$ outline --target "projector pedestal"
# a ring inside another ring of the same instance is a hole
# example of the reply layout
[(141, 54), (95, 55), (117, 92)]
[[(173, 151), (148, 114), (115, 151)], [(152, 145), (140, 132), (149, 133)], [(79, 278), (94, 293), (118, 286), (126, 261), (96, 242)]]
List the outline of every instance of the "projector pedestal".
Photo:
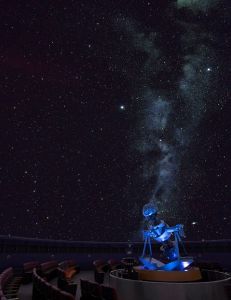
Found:
[(147, 270), (142, 266), (137, 266), (139, 267), (134, 267), (134, 269), (138, 274), (138, 276), (139, 280), (152, 281), (173, 282), (188, 282), (197, 281), (202, 279), (201, 274), (199, 268), (190, 268), (189, 270), (185, 271), (175, 271), (155, 270)]

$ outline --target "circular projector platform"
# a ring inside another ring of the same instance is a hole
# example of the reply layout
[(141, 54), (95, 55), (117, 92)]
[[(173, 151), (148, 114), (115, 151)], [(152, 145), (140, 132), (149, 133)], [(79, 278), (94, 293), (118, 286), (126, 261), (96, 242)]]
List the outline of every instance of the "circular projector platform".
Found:
[[(182, 281), (178, 282), (170, 280), (169, 282), (165, 281), (151, 281), (126, 279), (122, 277), (123, 275), (123, 270), (115, 270), (110, 273), (110, 285), (116, 289), (119, 300), (165, 300), (186, 300), (190, 299), (201, 300), (230, 300), (227, 290), (226, 290), (231, 283), (231, 276), (225, 273), (215, 271), (203, 270), (201, 271), (202, 277), (201, 281), (185, 282)], [(170, 273), (173, 271), (167, 271)]]
[(189, 282), (198, 281), (202, 279), (202, 276), (199, 268), (190, 268), (189, 270), (185, 271), (169, 271), (149, 270), (146, 269), (142, 266), (137, 266), (139, 267), (134, 267), (134, 269), (138, 274), (138, 276), (139, 280), (152, 281), (173, 282)]

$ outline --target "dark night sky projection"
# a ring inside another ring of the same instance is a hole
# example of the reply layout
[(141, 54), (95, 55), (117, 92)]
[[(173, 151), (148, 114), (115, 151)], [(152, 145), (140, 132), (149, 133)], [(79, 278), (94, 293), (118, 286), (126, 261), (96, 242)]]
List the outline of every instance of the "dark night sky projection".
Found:
[(188, 240), (231, 238), (231, 206), (230, 199), (231, 157), (230, 54), (231, 40), (230, 1), (207, 0), (141, 1), (98, 1), (63, 1), (40, 3), (36, 1), (20, 2), (14, 5), (9, 2), (3, 2), (0, 14), (1, 23), (0, 66), (0, 115), (1, 129), (0, 188), (1, 193), (0, 210), (1, 234), (43, 238), (78, 240), (123, 241), (140, 238), (139, 233), (142, 226), (142, 206), (150, 201), (154, 201), (158, 207), (162, 218), (170, 225), (183, 222)]

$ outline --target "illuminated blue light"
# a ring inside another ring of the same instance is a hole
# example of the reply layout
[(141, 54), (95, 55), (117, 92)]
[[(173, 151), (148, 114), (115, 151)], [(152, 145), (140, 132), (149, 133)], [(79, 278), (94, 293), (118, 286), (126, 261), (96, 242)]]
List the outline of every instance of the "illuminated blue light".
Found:
[(180, 267), (180, 262), (179, 260), (175, 260), (175, 261), (170, 262), (161, 267), (160, 270), (170, 271), (174, 270), (178, 270)]
[(177, 252), (175, 248), (173, 247), (174, 248), (167, 249), (165, 250), (164, 255), (171, 261), (175, 260), (176, 258), (177, 260)]
[(188, 267), (191, 263), (190, 261), (184, 261), (183, 260), (182, 265), (184, 269)]
[(144, 267), (144, 269), (151, 270), (157, 270), (157, 266), (154, 262), (153, 264), (150, 260), (144, 258), (140, 258), (140, 260)]
[(157, 209), (156, 208), (153, 204), (149, 203), (145, 205), (144, 205), (143, 209), (143, 213), (144, 217), (147, 217), (153, 215), (157, 213)]

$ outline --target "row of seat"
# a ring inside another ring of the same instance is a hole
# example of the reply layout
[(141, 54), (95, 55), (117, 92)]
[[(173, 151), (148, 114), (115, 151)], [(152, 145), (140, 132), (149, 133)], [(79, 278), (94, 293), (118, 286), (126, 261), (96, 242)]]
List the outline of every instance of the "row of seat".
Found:
[(109, 286), (101, 285), (97, 283), (92, 282), (87, 280), (80, 279), (81, 295), (81, 300), (118, 300), (117, 296), (116, 291), (115, 289)]
[(117, 260), (111, 259), (107, 261), (101, 260), (97, 260), (93, 261), (94, 271), (94, 278), (97, 283), (102, 284), (104, 283), (104, 279), (105, 275), (106, 272), (121, 268), (122, 266), (121, 262)]
[(13, 268), (11, 267), (2, 272), (0, 276), (0, 299), (3, 300), (9, 299), (14, 300), (18, 300), (18, 291), (20, 284), (22, 280), (22, 277), (16, 276), (14, 274)]
[(47, 278), (43, 278), (37, 274), (37, 270), (35, 268), (33, 271), (33, 285), (32, 300), (75, 300), (75, 298), (72, 294), (68, 293), (49, 283), (46, 279)]
[[(33, 286), (33, 291), (32, 300), (74, 300), (76, 295), (77, 285), (76, 283), (71, 282), (71, 277), (79, 272), (79, 268), (73, 260), (65, 261), (59, 264), (55, 261), (51, 261), (40, 264), (36, 261), (28, 262), (23, 264), (23, 268), (19, 272), (24, 276), (22, 277), (15, 277), (13, 268), (9, 268), (0, 275), (0, 300), (4, 300), (9, 299), (14, 300), (18, 300), (18, 295), (17, 297), (18, 290), (23, 277), (25, 281), (22, 283), (27, 283), (26, 277), (29, 278), (32, 272)], [(113, 300), (117, 299), (115, 290), (111, 288), (88, 281), (81, 280), (81, 284), (82, 300), (95, 299), (100, 299)], [(110, 260), (106, 263), (98, 260), (94, 262), (95, 267), (102, 268), (105, 272), (119, 266), (120, 262), (114, 260)], [(49, 280), (53, 278), (58, 275), (58, 287), (50, 284)], [(59, 278), (65, 278), (67, 285), (63, 286), (59, 286)]]
[(51, 261), (45, 262), (41, 264), (37, 261), (33, 261), (27, 262), (23, 264), (23, 283), (25, 284), (31, 282), (32, 278), (33, 269), (37, 267), (37, 271), (42, 277), (46, 277), (48, 281), (49, 280), (50, 280), (57, 276), (62, 275), (66, 276), (67, 277), (72, 277), (77, 273), (79, 272), (79, 268), (77, 266), (75, 261), (71, 260), (67, 260), (60, 263), (59, 264), (55, 261)]
[(121, 261), (113, 259), (110, 259), (107, 261), (99, 259), (100, 260), (94, 260), (93, 262), (93, 266), (96, 268), (100, 269), (105, 272), (117, 269), (122, 267), (122, 265)]
[(13, 268), (11, 267), (2, 272), (0, 276), (0, 295), (1, 299), (6, 299), (4, 298), (11, 299), (18, 299), (18, 292), (21, 281), (23, 283), (27, 283), (31, 281), (32, 279), (32, 270), (40, 264), (36, 261), (32, 261), (30, 262), (23, 263), (22, 272), (20, 270), (20, 276), (15, 276)]

